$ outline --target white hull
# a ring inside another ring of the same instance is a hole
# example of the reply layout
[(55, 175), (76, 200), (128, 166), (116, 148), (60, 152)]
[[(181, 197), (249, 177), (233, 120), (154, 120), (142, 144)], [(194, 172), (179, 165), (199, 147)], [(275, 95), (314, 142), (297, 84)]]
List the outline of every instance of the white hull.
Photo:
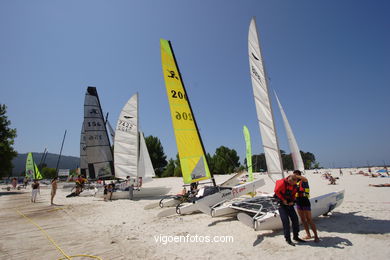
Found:
[(190, 214), (199, 211), (203, 212), (203, 213), (211, 215), (212, 209), (214, 207), (232, 199), (239, 197), (248, 193), (253, 192), (258, 188), (264, 185), (265, 183), (263, 179), (259, 179), (254, 181), (236, 186), (232, 188), (225, 188), (221, 187), (221, 190), (215, 193), (206, 196), (197, 200), (192, 203), (192, 202), (187, 203), (182, 206), (178, 206), (174, 212), (170, 208), (164, 212), (160, 212), (159, 216), (168, 216), (170, 212), (173, 216), (175, 213), (183, 215), (184, 214)]
[[(279, 214), (278, 209), (274, 212), (268, 212), (263, 216), (259, 218), (255, 219), (246, 213), (241, 212), (237, 216), (238, 220), (242, 223), (256, 230), (273, 230), (282, 229), (282, 223)], [(311, 205), (312, 217), (314, 218), (328, 213), (338, 206), (343, 202), (345, 190), (341, 190), (343, 191), (329, 193), (327, 194), (310, 199)]]
[[(167, 194), (170, 190), (172, 188), (162, 187), (146, 187), (139, 190), (134, 189), (133, 194), (133, 198), (139, 198), (150, 197), (159, 196)], [(120, 190), (113, 192), (112, 197), (113, 200), (122, 199), (129, 199), (129, 191), (125, 191)], [(95, 197), (100, 198), (104, 198), (104, 194), (103, 189), (101, 189), (96, 193)]]

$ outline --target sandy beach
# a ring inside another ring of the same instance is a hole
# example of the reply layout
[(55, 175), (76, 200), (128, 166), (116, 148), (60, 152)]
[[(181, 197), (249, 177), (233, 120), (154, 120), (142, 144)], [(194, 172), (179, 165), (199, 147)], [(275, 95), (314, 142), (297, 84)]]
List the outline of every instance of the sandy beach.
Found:
[[(145, 210), (144, 207), (159, 200), (159, 198), (140, 199), (136, 201), (120, 200), (109, 202), (93, 197), (82, 197), (66, 198), (67, 190), (59, 189), (54, 201), (59, 206), (50, 206), (50, 188), (43, 185), (37, 204), (30, 203), (30, 189), (13, 192), (2, 189), (0, 199), (0, 227), (2, 231), (0, 242), (0, 259), (63, 259), (67, 256), (84, 255), (96, 256), (102, 259), (232, 259), (295, 259), (299, 258), (308, 259), (314, 258), (319, 259), (388, 259), (390, 255), (390, 187), (372, 187), (368, 184), (390, 183), (390, 178), (376, 178), (360, 175), (351, 175), (349, 170), (343, 170), (343, 176), (339, 176), (339, 170), (335, 168), (333, 175), (339, 178), (336, 185), (332, 185), (319, 174), (307, 173), (311, 189), (312, 197), (335, 191), (346, 189), (344, 203), (329, 216), (315, 219), (321, 241), (315, 244), (313, 240), (291, 247), (285, 243), (282, 231), (255, 231), (243, 225), (233, 217), (212, 218), (202, 213), (183, 216), (174, 216), (158, 219), (157, 214), (163, 209), (157, 208)], [(179, 193), (182, 183), (182, 178), (162, 178), (146, 184), (146, 186), (164, 186), (172, 188), (170, 194)], [(274, 183), (266, 176), (262, 175), (267, 184), (258, 191), (273, 193)], [(189, 237), (191, 241), (173, 242), (173, 236)], [(231, 176), (215, 176), (218, 184)], [(219, 241), (207, 242), (205, 237), (210, 237)], [(72, 259), (91, 259), (84, 256)], [(301, 226), (300, 236), (305, 236)]]

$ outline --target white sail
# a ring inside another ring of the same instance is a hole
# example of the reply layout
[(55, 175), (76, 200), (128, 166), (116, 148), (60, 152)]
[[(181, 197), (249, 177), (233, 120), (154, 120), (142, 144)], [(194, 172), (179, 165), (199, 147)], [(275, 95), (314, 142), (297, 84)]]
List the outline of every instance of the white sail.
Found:
[(138, 177), (142, 177), (144, 182), (151, 179), (153, 177), (155, 177), (155, 174), (153, 166), (147, 148), (143, 133), (139, 131), (140, 146), (138, 172)]
[(96, 87), (88, 87), (85, 97), (84, 106), (84, 123), (83, 123), (85, 135), (86, 150), (89, 174), (90, 178), (96, 178), (112, 176), (114, 171), (113, 166), (113, 158), (109, 140), (104, 121), (103, 114), (97, 92)]
[(115, 168), (115, 175), (117, 178), (126, 179), (127, 175), (134, 178), (138, 176), (139, 139), (138, 136), (138, 93), (130, 98), (123, 108), (120, 114), (117, 124), (115, 134), (114, 154)]
[(295, 170), (299, 170), (303, 172), (304, 170), (304, 166), (301, 154), (297, 143), (292, 131), (292, 129), (289, 123), (283, 108), (280, 102), (276, 93), (277, 92), (274, 92), (283, 120), (286, 131), (287, 136), (291, 154)]
[(262, 140), (266, 161), (269, 176), (276, 174), (276, 178), (284, 176), (283, 173), (282, 161), (277, 138), (275, 129), (273, 113), (267, 83), (265, 69), (263, 63), (263, 59), (259, 42), (255, 19), (252, 18), (249, 29), (248, 44), (250, 68), (251, 78), (257, 114)]
[(86, 140), (84, 126), (84, 122), (83, 122), (81, 131), (80, 144), (80, 174), (84, 175), (88, 178), (89, 178), (88, 167), (88, 162), (86, 148)]

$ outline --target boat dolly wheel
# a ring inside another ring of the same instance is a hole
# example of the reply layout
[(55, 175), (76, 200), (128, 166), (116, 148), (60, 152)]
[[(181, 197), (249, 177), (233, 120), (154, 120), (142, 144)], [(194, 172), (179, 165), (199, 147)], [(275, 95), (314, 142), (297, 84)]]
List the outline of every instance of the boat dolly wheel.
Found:
[(163, 208), (163, 202), (164, 198), (160, 200), (159, 203), (159, 207), (162, 208)]
[(179, 215), (181, 215), (180, 207), (182, 203), (181, 203), (177, 205), (176, 208), (176, 213)]

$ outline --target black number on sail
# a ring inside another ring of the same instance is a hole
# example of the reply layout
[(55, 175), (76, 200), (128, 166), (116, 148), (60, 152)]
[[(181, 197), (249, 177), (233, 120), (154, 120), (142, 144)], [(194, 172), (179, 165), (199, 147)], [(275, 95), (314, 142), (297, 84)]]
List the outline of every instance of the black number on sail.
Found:
[(120, 120), (119, 120), (118, 124), (117, 129), (118, 130), (122, 131), (127, 132), (133, 128), (133, 125), (131, 123)]
[(172, 98), (187, 99), (185, 94), (184, 94), (180, 91), (176, 92), (175, 90), (171, 90), (172, 96)]
[(96, 126), (100, 127), (101, 126), (100, 122), (91, 121), (93, 122), (88, 122), (88, 127), (96, 127)]
[(180, 119), (186, 120), (193, 121), (193, 119), (191, 113), (182, 112), (182, 113), (176, 111), (175, 114), (176, 112), (175, 118), (178, 120), (182, 120)]

